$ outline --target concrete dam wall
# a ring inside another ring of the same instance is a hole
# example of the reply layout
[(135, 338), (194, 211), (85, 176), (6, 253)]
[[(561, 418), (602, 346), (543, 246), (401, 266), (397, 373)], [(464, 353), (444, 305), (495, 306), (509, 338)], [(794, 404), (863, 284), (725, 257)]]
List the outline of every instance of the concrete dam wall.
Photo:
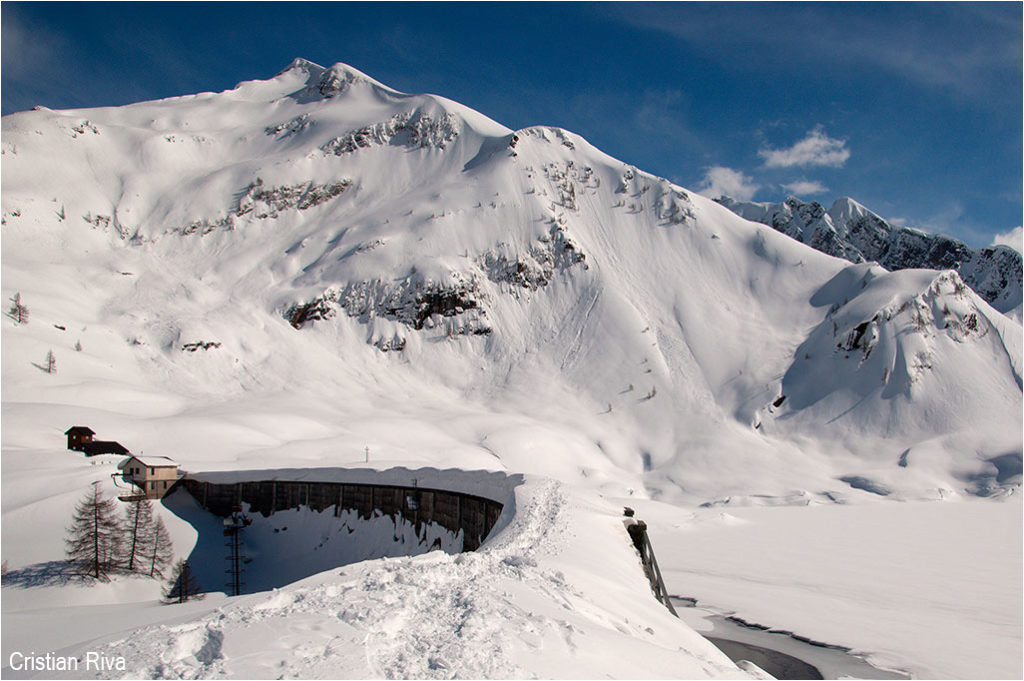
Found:
[(411, 486), (360, 483), (274, 480), (227, 482), (214, 482), (185, 477), (179, 483), (204, 509), (219, 517), (228, 517), (237, 505), (248, 504), (250, 514), (258, 513), (266, 518), (280, 511), (305, 508), (321, 513), (333, 507), (334, 517), (341, 517), (345, 511), (355, 512), (362, 519), (371, 519), (375, 513), (407, 521), (418, 529), (433, 522), (457, 535), (460, 531), (463, 536), (462, 551), (476, 550), (483, 543), (502, 513), (503, 505), (491, 499), (462, 492)]

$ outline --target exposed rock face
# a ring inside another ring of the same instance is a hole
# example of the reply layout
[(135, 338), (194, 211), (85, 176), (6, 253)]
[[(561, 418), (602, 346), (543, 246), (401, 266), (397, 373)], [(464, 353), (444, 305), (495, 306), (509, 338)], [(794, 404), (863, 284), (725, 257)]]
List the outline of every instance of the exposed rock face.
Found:
[[(253, 218), (261, 220), (278, 218), (281, 213), (292, 209), (305, 210), (327, 202), (341, 195), (352, 185), (352, 181), (348, 179), (323, 184), (307, 181), (285, 186), (266, 187), (261, 178), (257, 177), (255, 181), (249, 184), (241, 193), (235, 209), (222, 218), (196, 220), (183, 227), (176, 228), (168, 232), (185, 235), (198, 234), (205, 235), (218, 230), (233, 230), (240, 224), (243, 218)], [(110, 222), (108, 216), (97, 216), (94, 225), (99, 226), (102, 221)], [(93, 222), (90, 218), (86, 217), (86, 222)]]
[(1022, 255), (1007, 246), (993, 246), (974, 250), (959, 240), (906, 227), (896, 227), (849, 198), (839, 198), (827, 212), (820, 203), (803, 201), (791, 196), (781, 203), (738, 202), (725, 196), (716, 200), (743, 218), (767, 225), (822, 252), (856, 263), (874, 261), (891, 271), (920, 268), (957, 271), (965, 283), (1001, 312), (1008, 312), (1022, 304)]
[(320, 148), (326, 154), (341, 155), (351, 153), (361, 148), (391, 144), (400, 144), (413, 148), (433, 148), (442, 149), (459, 135), (458, 122), (450, 113), (443, 113), (435, 117), (418, 109), (414, 111), (397, 114), (390, 119), (357, 129), (332, 139)]
[[(417, 330), (428, 328), (444, 323), (449, 335), (486, 335), (492, 332), (485, 320), (487, 313), (481, 304), (484, 297), (479, 288), (479, 280), (474, 276), (451, 271), (449, 281), (440, 282), (424, 278), (415, 273), (396, 281), (373, 280), (350, 283), (344, 289), (332, 288), (308, 302), (295, 303), (284, 312), (284, 317), (296, 328), (301, 328), (306, 322), (332, 318), (338, 306), (350, 316), (365, 322), (377, 317), (395, 321)], [(399, 339), (383, 350), (401, 350), (405, 344)]]

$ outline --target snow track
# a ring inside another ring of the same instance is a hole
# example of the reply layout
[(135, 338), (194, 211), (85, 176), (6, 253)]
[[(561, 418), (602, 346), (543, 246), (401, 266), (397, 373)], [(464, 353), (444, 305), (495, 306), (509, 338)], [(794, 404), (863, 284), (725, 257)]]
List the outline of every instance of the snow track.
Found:
[[(496, 542), (477, 553), (464, 553), (455, 556), (436, 554), (414, 566), (384, 565), (384, 575), (372, 575), (364, 586), (367, 593), (378, 587), (380, 577), (394, 611), (374, 626), (368, 638), (367, 653), (374, 670), (387, 678), (510, 678), (524, 674), (510, 656), (508, 639), (515, 637), (539, 648), (545, 635), (561, 635), (568, 641), (571, 625), (533, 614), (517, 606), (496, 584), (498, 576), (525, 583), (550, 596), (566, 586), (561, 575), (538, 569), (535, 554), (554, 551), (561, 522), (559, 517), (565, 501), (557, 483), (547, 481)], [(514, 628), (492, 616), (495, 611), (513, 615)]]

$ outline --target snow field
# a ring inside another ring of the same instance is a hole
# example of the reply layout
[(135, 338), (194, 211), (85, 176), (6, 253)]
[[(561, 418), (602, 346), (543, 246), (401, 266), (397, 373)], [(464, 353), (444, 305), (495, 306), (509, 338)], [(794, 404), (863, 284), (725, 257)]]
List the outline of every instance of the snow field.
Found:
[(637, 515), (646, 518), (670, 593), (698, 599), (698, 606), (822, 642), (850, 647), (877, 667), (909, 672), (915, 678), (1020, 678), (1022, 671), (1022, 541), (1024, 526), (1019, 496), (1000, 502), (970, 500), (939, 502), (878, 503), (795, 507), (726, 507), (696, 510), (687, 517), (674, 507), (637, 500)]

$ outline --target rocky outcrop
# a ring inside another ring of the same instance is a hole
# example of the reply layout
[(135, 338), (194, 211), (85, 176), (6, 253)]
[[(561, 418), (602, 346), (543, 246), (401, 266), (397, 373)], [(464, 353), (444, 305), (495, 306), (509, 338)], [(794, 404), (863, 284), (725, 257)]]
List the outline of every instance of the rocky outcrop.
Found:
[(322, 184), (309, 181), (290, 185), (266, 187), (262, 179), (258, 178), (244, 189), (234, 210), (225, 216), (214, 220), (206, 219), (194, 221), (183, 227), (170, 231), (184, 235), (197, 233), (204, 235), (217, 230), (234, 230), (240, 218), (253, 217), (260, 220), (278, 218), (281, 212), (292, 209), (306, 210), (327, 202), (339, 196), (352, 186), (352, 181), (348, 179)]
[(330, 155), (342, 155), (354, 152), (361, 148), (391, 144), (399, 144), (413, 148), (432, 148), (443, 149), (459, 135), (458, 122), (452, 114), (444, 113), (438, 116), (432, 116), (420, 109), (414, 111), (399, 113), (387, 120), (354, 130), (330, 140), (320, 147), (323, 152)]
[[(294, 303), (282, 314), (294, 328), (301, 328), (308, 322), (332, 318), (337, 308), (343, 309), (347, 315), (367, 324), (376, 317), (398, 322), (415, 330), (430, 329), (443, 325), (447, 335), (489, 335), (493, 329), (485, 322), (486, 312), (482, 307), (483, 296), (476, 276), (467, 276), (454, 271), (446, 282), (421, 277), (414, 272), (399, 281), (372, 280), (349, 283), (343, 288), (332, 288), (309, 301)], [(399, 339), (387, 339), (387, 348), (375, 343), (382, 350), (402, 350), (405, 342)]]

